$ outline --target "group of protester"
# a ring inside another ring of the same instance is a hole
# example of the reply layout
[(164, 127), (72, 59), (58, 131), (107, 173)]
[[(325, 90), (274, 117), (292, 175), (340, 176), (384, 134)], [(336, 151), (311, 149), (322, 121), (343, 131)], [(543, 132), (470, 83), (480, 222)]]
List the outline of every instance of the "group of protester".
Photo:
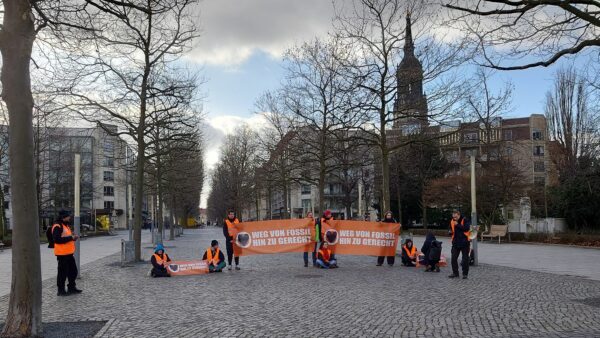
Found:
[[(449, 277), (454, 278), (459, 277), (458, 258), (462, 253), (462, 264), (463, 279), (467, 279), (469, 270), (470, 238), (470, 224), (456, 209), (452, 215), (449, 231), (452, 241), (451, 261), (452, 273)], [(412, 240), (408, 238), (402, 246), (401, 255), (402, 265), (409, 267), (424, 265), (426, 272), (440, 272), (440, 264), (442, 249), (442, 242), (438, 241), (433, 233), (428, 233), (420, 252), (422, 260), (419, 260), (419, 254)], [(331, 211), (327, 209), (319, 220), (315, 219), (311, 211), (306, 215), (315, 230), (313, 239), (315, 244), (312, 254), (312, 266), (325, 269), (338, 268), (336, 256), (329, 247), (325, 237), (331, 227), (330, 223), (333, 219)], [(235, 262), (235, 269), (240, 270), (240, 258), (234, 255), (233, 246), (233, 236), (235, 225), (239, 223), (234, 212), (230, 210), (223, 226), (223, 231), (226, 241), (226, 248), (228, 264), (225, 263), (224, 255), (219, 248), (218, 241), (212, 240), (211, 247), (206, 250), (202, 259), (209, 261), (209, 272), (221, 272), (226, 265), (232, 271), (232, 262)], [(158, 245), (152, 258), (152, 275), (156, 277), (169, 276), (165, 266), (171, 259), (165, 254), (163, 245)], [(376, 266), (382, 266), (386, 259), (389, 266), (393, 266), (395, 262), (395, 256), (378, 256)], [(397, 223), (391, 211), (387, 211), (382, 222)], [(309, 260), (309, 252), (303, 252), (304, 266), (308, 268)]]

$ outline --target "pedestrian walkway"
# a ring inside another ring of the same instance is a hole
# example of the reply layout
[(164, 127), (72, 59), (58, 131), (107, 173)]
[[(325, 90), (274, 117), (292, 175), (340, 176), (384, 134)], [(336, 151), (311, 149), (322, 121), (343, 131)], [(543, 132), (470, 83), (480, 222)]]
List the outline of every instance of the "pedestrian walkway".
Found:
[[(441, 273), (426, 273), (416, 268), (375, 266), (375, 257), (339, 255), (340, 269), (326, 270), (303, 266), (302, 253), (275, 255), (260, 255), (241, 258), (241, 271), (226, 271), (222, 273), (168, 278), (152, 278), (145, 276), (150, 267), (148, 262), (123, 268), (118, 267), (119, 255), (108, 256), (83, 266), (81, 285), (84, 293), (67, 297), (56, 297), (54, 283), (45, 283), (43, 294), (43, 317), (45, 322), (74, 321), (108, 321), (95, 337), (258, 337), (356, 337), (360, 336), (437, 337), (600, 337), (600, 281), (489, 265), (482, 265), (473, 269), (468, 280), (451, 280), (447, 278), (450, 269), (444, 268)], [(175, 259), (198, 259), (213, 238), (223, 243), (220, 229), (211, 228), (199, 230), (186, 230), (183, 236), (167, 245), (167, 252)], [(0, 297), (0, 318), (5, 318), (8, 296)], [(145, 244), (144, 259), (150, 257), (152, 249)]]
[[(80, 264), (83, 265), (114, 254), (121, 251), (121, 239), (128, 239), (128, 231), (118, 231), (116, 236), (108, 236), (88, 237), (81, 240), (81, 249)], [(12, 274), (12, 250), (8, 249), (0, 253), (0, 265), (2, 268), (2, 273), (0, 273), (0, 297), (10, 293)], [(48, 248), (46, 243), (40, 246), (42, 276), (42, 280), (56, 277), (57, 272), (57, 262), (52, 249)], [(142, 231), (142, 243), (150, 242), (150, 235), (148, 231)]]
[[(478, 242), (479, 264), (488, 264), (562, 275), (582, 277), (600, 281), (600, 268), (598, 268), (600, 260), (600, 249), (569, 246), (534, 244), (504, 243)], [(449, 237), (440, 237), (439, 240), (443, 242), (443, 254), (450, 260), (451, 241)], [(413, 239), (419, 251), (426, 238), (416, 235)], [(399, 244), (398, 254), (401, 248)]]

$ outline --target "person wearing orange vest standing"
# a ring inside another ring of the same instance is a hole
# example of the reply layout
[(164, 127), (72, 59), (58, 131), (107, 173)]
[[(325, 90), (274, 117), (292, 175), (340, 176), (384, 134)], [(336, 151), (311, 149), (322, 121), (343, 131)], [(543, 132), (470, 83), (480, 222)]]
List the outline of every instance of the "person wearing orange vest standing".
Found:
[(151, 271), (151, 277), (171, 277), (167, 269), (167, 264), (171, 261), (170, 257), (166, 253), (163, 244), (158, 244), (155, 248), (154, 253), (151, 258), (151, 263), (153, 267)]
[(413, 242), (411, 239), (407, 239), (405, 244), (402, 247), (402, 253), (401, 255), (402, 261), (403, 266), (414, 267), (416, 266), (417, 258), (417, 250), (415, 246), (414, 247)]
[(235, 269), (240, 271), (239, 262), (239, 257), (234, 257), (233, 246), (235, 238), (234, 237), (238, 230), (234, 227), (240, 222), (235, 216), (234, 211), (229, 211), (227, 217), (224, 222), (223, 227), (223, 233), (225, 237), (226, 241), (226, 247), (228, 262), (228, 270), (232, 270), (232, 260), (235, 259)]
[(226, 265), (224, 256), (219, 247), (218, 240), (212, 240), (211, 247), (207, 249), (203, 256), (202, 260), (206, 260), (208, 264), (209, 268), (209, 273), (218, 272), (222, 272), (222, 270)]
[(452, 238), (451, 262), (453, 273), (448, 278), (455, 278), (459, 277), (458, 262), (458, 258), (459, 254), (462, 254), (462, 264), (463, 279), (467, 279), (469, 271), (470, 236), (470, 222), (463, 217), (461, 215), (460, 211), (454, 210), (452, 214), (452, 218), (450, 222), (450, 227), (449, 231)]
[[(382, 222), (387, 223), (397, 223), (395, 219), (394, 220), (392, 211), (387, 211), (384, 218)], [(387, 256), (387, 260), (387, 262), (390, 267), (394, 265), (395, 261), (395, 256)], [(377, 262), (376, 266), (382, 266), (385, 258), (386, 258), (385, 256), (378, 256)]]
[[(70, 213), (62, 209), (59, 213), (59, 218), (56, 223), (52, 225), (52, 237), (54, 244), (54, 253), (57, 258), (58, 263), (57, 284), (58, 289), (57, 296), (65, 296), (80, 293), (83, 291), (76, 288), (76, 280), (78, 273), (76, 262), (74, 257), (75, 249), (75, 241), (79, 239), (78, 235), (73, 234), (69, 226), (71, 219)], [(68, 291), (65, 290), (65, 283), (68, 278)]]
[[(317, 233), (317, 229), (316, 222), (313, 216), (313, 213), (309, 211), (306, 216), (306, 219), (310, 221), (311, 223), (311, 231), (314, 235), (312, 240), (315, 240), (315, 244), (312, 253), (312, 262), (313, 266), (316, 266), (316, 255), (317, 247), (319, 240), (319, 236)], [(304, 260), (304, 267), (308, 267), (308, 252), (304, 252), (303, 256)]]

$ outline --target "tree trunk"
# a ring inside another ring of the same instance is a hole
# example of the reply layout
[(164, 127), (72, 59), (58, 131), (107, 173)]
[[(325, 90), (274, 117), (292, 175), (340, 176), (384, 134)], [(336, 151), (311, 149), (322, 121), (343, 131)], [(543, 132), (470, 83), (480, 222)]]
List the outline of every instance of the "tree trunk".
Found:
[[(390, 202), (390, 179), (389, 156), (389, 151), (387, 146), (386, 119), (386, 109), (383, 105), (380, 112), (380, 132), (381, 134), (380, 147), (382, 159), (382, 192), (381, 211), (382, 215), (386, 212), (391, 209)], [(385, 102), (385, 97), (381, 97), (381, 102)]]
[(33, 115), (33, 98), (31, 93), (30, 70), (30, 62), (35, 33), (32, 11), (30, 1), (22, 0), (4, 1), (3, 25), (0, 32), (0, 51), (2, 55), (2, 66), (1, 79), (3, 87), (2, 97), (8, 108), (10, 125), (9, 140), (10, 170), (10, 185), (12, 189), (13, 226), (12, 251), (12, 276), (10, 297), (5, 325), (1, 334), (4, 337), (29, 337), (42, 336), (42, 312), (40, 250), (38, 224), (39, 225), (34, 156)]
[[(169, 240), (174, 240), (174, 228), (177, 224), (177, 220), (176, 216), (175, 216), (175, 219), (172, 225), (170, 226), (169, 231)], [(175, 197), (173, 197), (172, 200), (172, 207), (171, 211), (174, 216), (175, 214), (176, 215), (176, 209), (175, 209), (177, 204), (176, 203)], [(185, 212), (184, 213), (185, 215)], [(186, 220), (187, 222), (187, 219)]]
[(143, 138), (144, 136), (140, 125), (138, 132), (138, 138), (137, 145), (138, 153), (136, 167), (136, 192), (135, 197), (134, 231), (135, 253), (135, 261), (141, 261), (141, 236), (142, 218), (142, 214), (144, 191), (144, 162), (145, 144)]
[(396, 216), (399, 223), (402, 223), (402, 208), (401, 195), (400, 178), (398, 174), (398, 178), (396, 186), (396, 193), (398, 201), (398, 212), (397, 216)]

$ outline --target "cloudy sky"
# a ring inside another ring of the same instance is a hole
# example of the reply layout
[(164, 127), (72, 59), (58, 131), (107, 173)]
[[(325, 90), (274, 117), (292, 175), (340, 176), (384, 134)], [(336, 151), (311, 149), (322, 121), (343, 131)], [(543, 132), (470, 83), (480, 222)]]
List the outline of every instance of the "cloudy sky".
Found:
[[(262, 123), (254, 111), (254, 100), (265, 91), (277, 87), (282, 77), (281, 56), (285, 49), (297, 42), (326, 34), (331, 28), (331, 19), (333, 15), (333, 7), (330, 0), (203, 0), (200, 5), (201, 11), (199, 18), (203, 36), (197, 41), (197, 45), (187, 58), (202, 68), (207, 80), (204, 88), (207, 95), (205, 110), (207, 114), (207, 163), (210, 169), (218, 160), (218, 148), (224, 136), (233, 131), (240, 123), (251, 122), (252, 126), (259, 127)], [(499, 84), (509, 79), (515, 86), (513, 104), (516, 108), (511, 115), (522, 116), (542, 112), (545, 93), (550, 87), (554, 68), (547, 68), (500, 74), (494, 78)]]

